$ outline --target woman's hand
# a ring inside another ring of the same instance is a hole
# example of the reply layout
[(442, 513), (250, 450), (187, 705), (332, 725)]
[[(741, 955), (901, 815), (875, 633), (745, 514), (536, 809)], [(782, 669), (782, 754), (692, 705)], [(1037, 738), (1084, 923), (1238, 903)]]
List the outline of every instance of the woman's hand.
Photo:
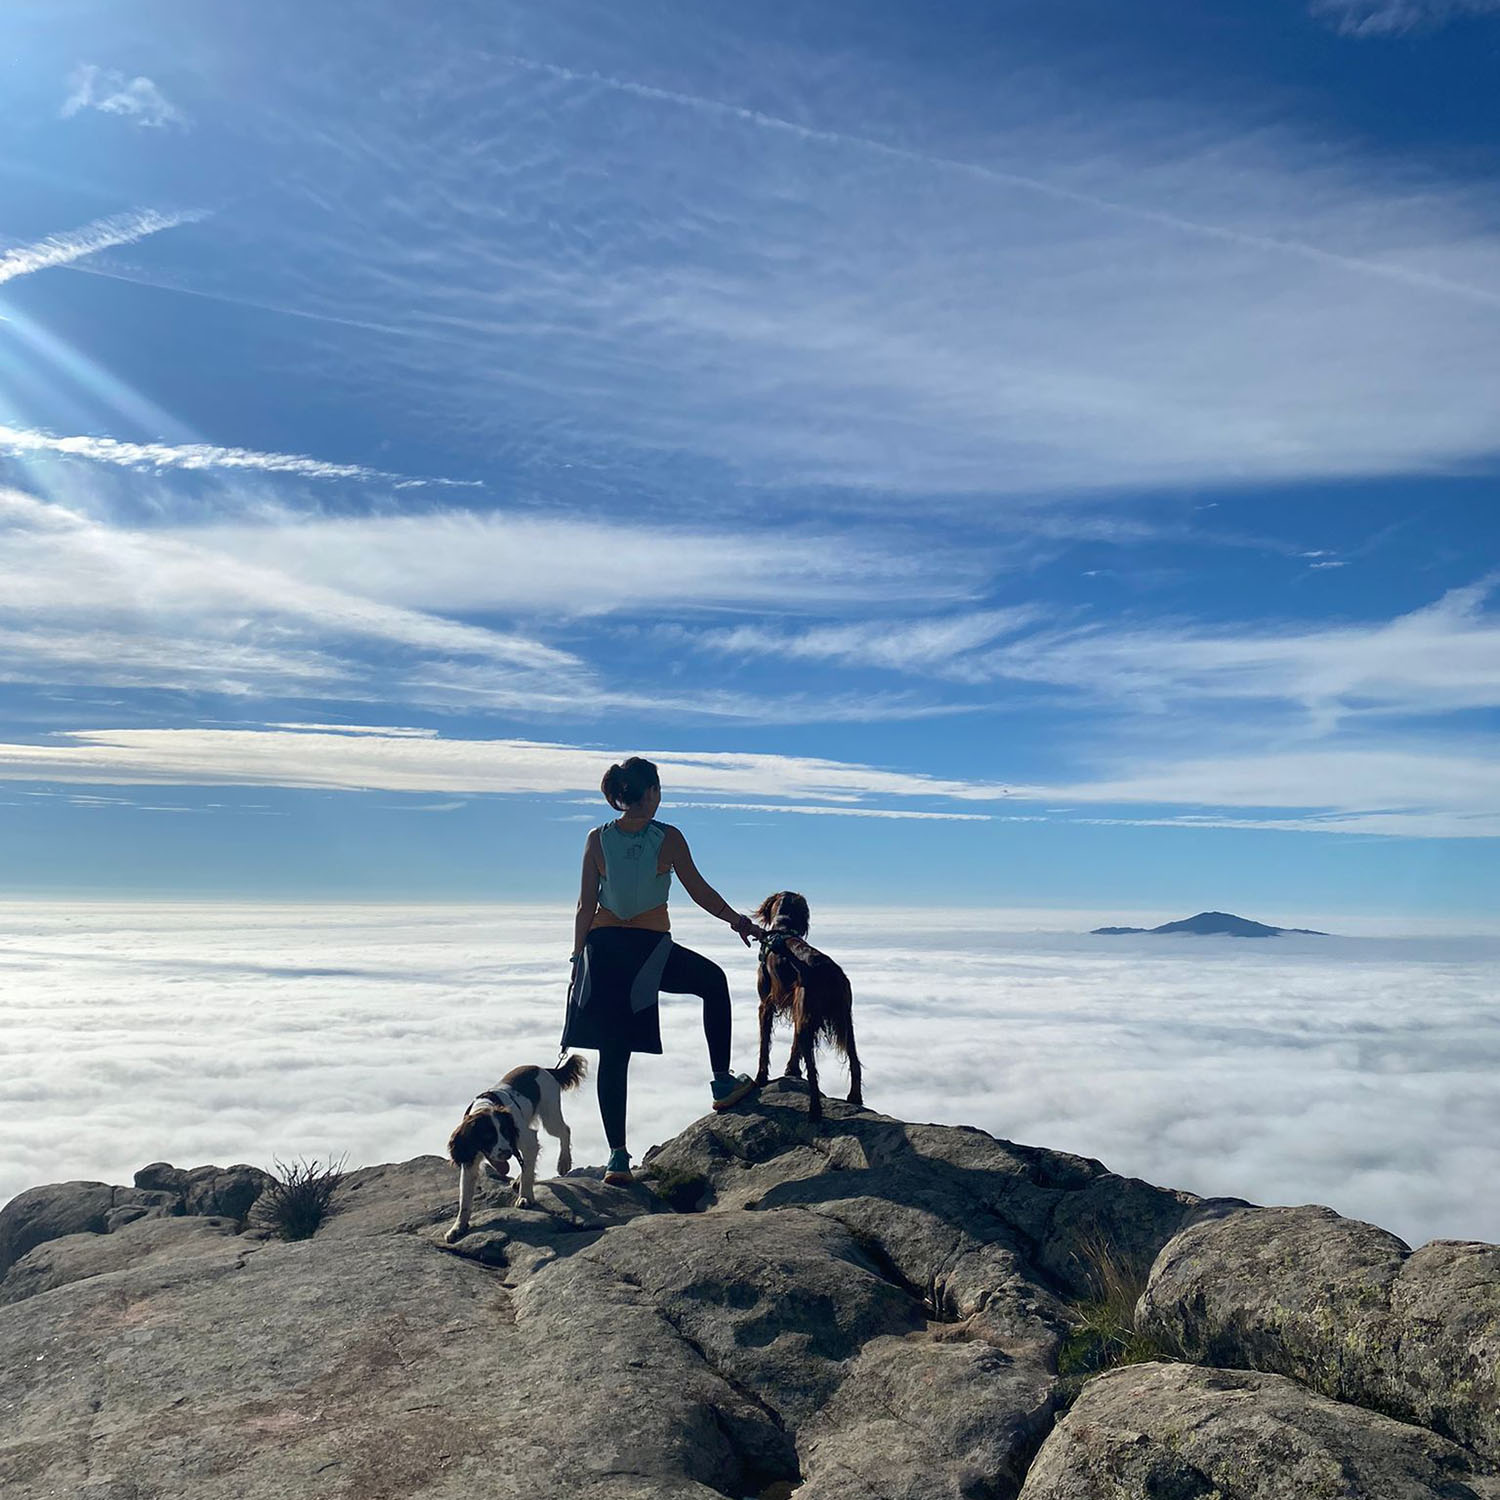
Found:
[(758, 938), (762, 935), (760, 929), (756, 927), (750, 918), (740, 913), (735, 913), (730, 922), (731, 928), (747, 947), (751, 946), (752, 937)]

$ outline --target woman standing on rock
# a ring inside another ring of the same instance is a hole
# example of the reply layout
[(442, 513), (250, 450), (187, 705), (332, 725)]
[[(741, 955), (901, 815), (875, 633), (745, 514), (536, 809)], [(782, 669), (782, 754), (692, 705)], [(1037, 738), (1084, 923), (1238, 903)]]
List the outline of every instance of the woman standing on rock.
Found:
[(657, 992), (700, 995), (711, 1068), (712, 1109), (726, 1110), (754, 1090), (753, 1080), (730, 1070), (731, 1014), (728, 980), (718, 964), (672, 941), (667, 901), (673, 871), (696, 904), (731, 927), (747, 946), (756, 929), (748, 917), (735, 911), (699, 874), (681, 831), (654, 819), (662, 797), (657, 766), (634, 756), (606, 771), (600, 791), (621, 816), (590, 831), (585, 847), (573, 945), (573, 974), (562, 1046), (598, 1049), (597, 1092), (606, 1137), (611, 1150), (604, 1182), (624, 1185), (632, 1181), (626, 1138), (627, 1077), (631, 1052), (661, 1053)]

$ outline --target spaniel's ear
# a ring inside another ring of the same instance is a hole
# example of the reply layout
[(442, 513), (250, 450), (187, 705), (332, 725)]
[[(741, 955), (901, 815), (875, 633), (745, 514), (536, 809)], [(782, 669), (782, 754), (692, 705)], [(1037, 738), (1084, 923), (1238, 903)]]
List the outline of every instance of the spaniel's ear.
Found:
[(482, 1151), (490, 1150), (499, 1137), (491, 1112), (485, 1112), (467, 1116), (451, 1134), (448, 1144), (448, 1156), (455, 1165), (462, 1166), (471, 1164)]
[(784, 892), (778, 914), (789, 927), (800, 936), (806, 936), (810, 925), (810, 910), (806, 899), (797, 892)]
[(776, 892), (766, 898), (755, 913), (755, 920), (759, 926), (768, 926), (773, 919), (776, 905), (784, 893)]

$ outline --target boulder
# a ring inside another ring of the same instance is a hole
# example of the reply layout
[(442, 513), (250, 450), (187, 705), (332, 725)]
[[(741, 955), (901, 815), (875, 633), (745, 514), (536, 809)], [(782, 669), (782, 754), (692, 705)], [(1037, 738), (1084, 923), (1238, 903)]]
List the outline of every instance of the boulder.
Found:
[(318, 1234), (339, 1238), (385, 1232), (416, 1232), (431, 1225), (451, 1223), (457, 1207), (457, 1172), (446, 1159), (425, 1155), (404, 1163), (378, 1165), (351, 1171), (344, 1176), (330, 1201), (330, 1214)]
[(1191, 1225), (1163, 1248), (1137, 1312), (1141, 1330), (1170, 1343), (1195, 1363), (1282, 1373), (1340, 1401), (1352, 1402), (1431, 1429), (1500, 1460), (1500, 1247), (1438, 1240), (1413, 1253), (1394, 1235), (1319, 1207), (1247, 1209)]
[(798, 1446), (806, 1482), (797, 1492), (798, 1500), (945, 1500), (1010, 1500), (1017, 1492), (1031, 1456), (1052, 1425), (1058, 1387), (1051, 1360), (1043, 1351), (1010, 1355), (984, 1338), (968, 1337), (964, 1329), (935, 1329), (925, 1335), (876, 1337), (855, 1356), (831, 1400), (800, 1430)]
[(74, 1181), (36, 1187), (21, 1193), (0, 1209), (0, 1277), (4, 1276), (15, 1262), (39, 1244), (61, 1236), (81, 1233), (102, 1234), (106, 1232), (108, 1215), (114, 1204), (116, 1189), (105, 1183), (89, 1181)]
[(184, 1213), (200, 1215), (218, 1215), (242, 1221), (259, 1196), (275, 1179), (262, 1169), (246, 1164), (237, 1164), (228, 1168), (202, 1167), (190, 1170), (184, 1196)]
[(141, 1219), (171, 1217), (183, 1214), (183, 1202), (180, 1196), (171, 1192), (136, 1189), (116, 1188), (114, 1192), (114, 1205), (105, 1217), (105, 1232), (112, 1233), (124, 1225)]
[(241, 1163), (225, 1168), (209, 1165), (188, 1169), (178, 1168), (169, 1163), (157, 1162), (134, 1173), (134, 1188), (171, 1194), (181, 1201), (181, 1211), (189, 1214), (216, 1215), (243, 1220), (262, 1191), (275, 1181), (272, 1175), (255, 1166)]
[(1103, 1243), (1144, 1277), (1158, 1251), (1185, 1223), (1239, 1206), (1239, 1200), (1209, 1200), (1114, 1175), (1097, 1161), (1002, 1141), (974, 1128), (910, 1124), (829, 1100), (821, 1131), (807, 1120), (805, 1084), (783, 1079), (763, 1090), (754, 1108), (709, 1115), (644, 1158), (643, 1165), (675, 1206), (772, 1209), (798, 1205), (829, 1215), (879, 1243), (894, 1269), (947, 1316), (969, 1317), (991, 1298), (996, 1287), (1027, 1276), (1071, 1297), (1088, 1297), (1094, 1278), (1089, 1246)]
[(133, 1176), (134, 1186), (139, 1189), (163, 1191), (180, 1198), (185, 1196), (189, 1173), (186, 1169), (179, 1168), (167, 1162), (154, 1162), (140, 1169)]
[(242, 1222), (256, 1199), (273, 1178), (261, 1169), (243, 1163), (226, 1169), (210, 1165), (187, 1170), (156, 1162), (136, 1172), (132, 1188), (82, 1180), (28, 1189), (0, 1208), (0, 1279), (4, 1278), (14, 1263), (38, 1245), (60, 1237), (79, 1234), (108, 1234), (140, 1219), (189, 1214), (225, 1217)]
[(234, 1237), (234, 1221), (215, 1217), (168, 1216), (139, 1218), (105, 1235), (87, 1233), (62, 1236), (39, 1244), (17, 1261), (0, 1281), (0, 1305), (17, 1302), (64, 1285), (152, 1263), (193, 1260), (205, 1255), (239, 1255), (243, 1244)]
[(1090, 1382), (1041, 1448), (1021, 1491), (1021, 1500), (1365, 1500), (1500, 1500), (1500, 1477), (1482, 1471), (1473, 1454), (1429, 1431), (1326, 1398), (1283, 1376), (1169, 1364), (1144, 1364), (1111, 1371)]

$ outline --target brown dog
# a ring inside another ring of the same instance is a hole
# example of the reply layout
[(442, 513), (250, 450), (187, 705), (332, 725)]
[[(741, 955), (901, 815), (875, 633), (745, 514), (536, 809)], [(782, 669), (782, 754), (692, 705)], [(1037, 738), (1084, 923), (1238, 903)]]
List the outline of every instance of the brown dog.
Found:
[(784, 1076), (800, 1077), (804, 1066), (810, 1090), (809, 1118), (815, 1122), (823, 1117), (814, 1050), (819, 1035), (825, 1036), (844, 1053), (849, 1063), (851, 1087), (847, 1102), (862, 1107), (862, 1076), (852, 1028), (852, 990), (841, 966), (805, 941), (809, 923), (809, 905), (799, 893), (783, 891), (766, 898), (754, 918), (765, 931), (757, 974), (757, 988), (760, 999), (760, 1054), (756, 1084), (764, 1086), (767, 1081), (772, 1024), (779, 1014), (793, 1023), (793, 1043)]

